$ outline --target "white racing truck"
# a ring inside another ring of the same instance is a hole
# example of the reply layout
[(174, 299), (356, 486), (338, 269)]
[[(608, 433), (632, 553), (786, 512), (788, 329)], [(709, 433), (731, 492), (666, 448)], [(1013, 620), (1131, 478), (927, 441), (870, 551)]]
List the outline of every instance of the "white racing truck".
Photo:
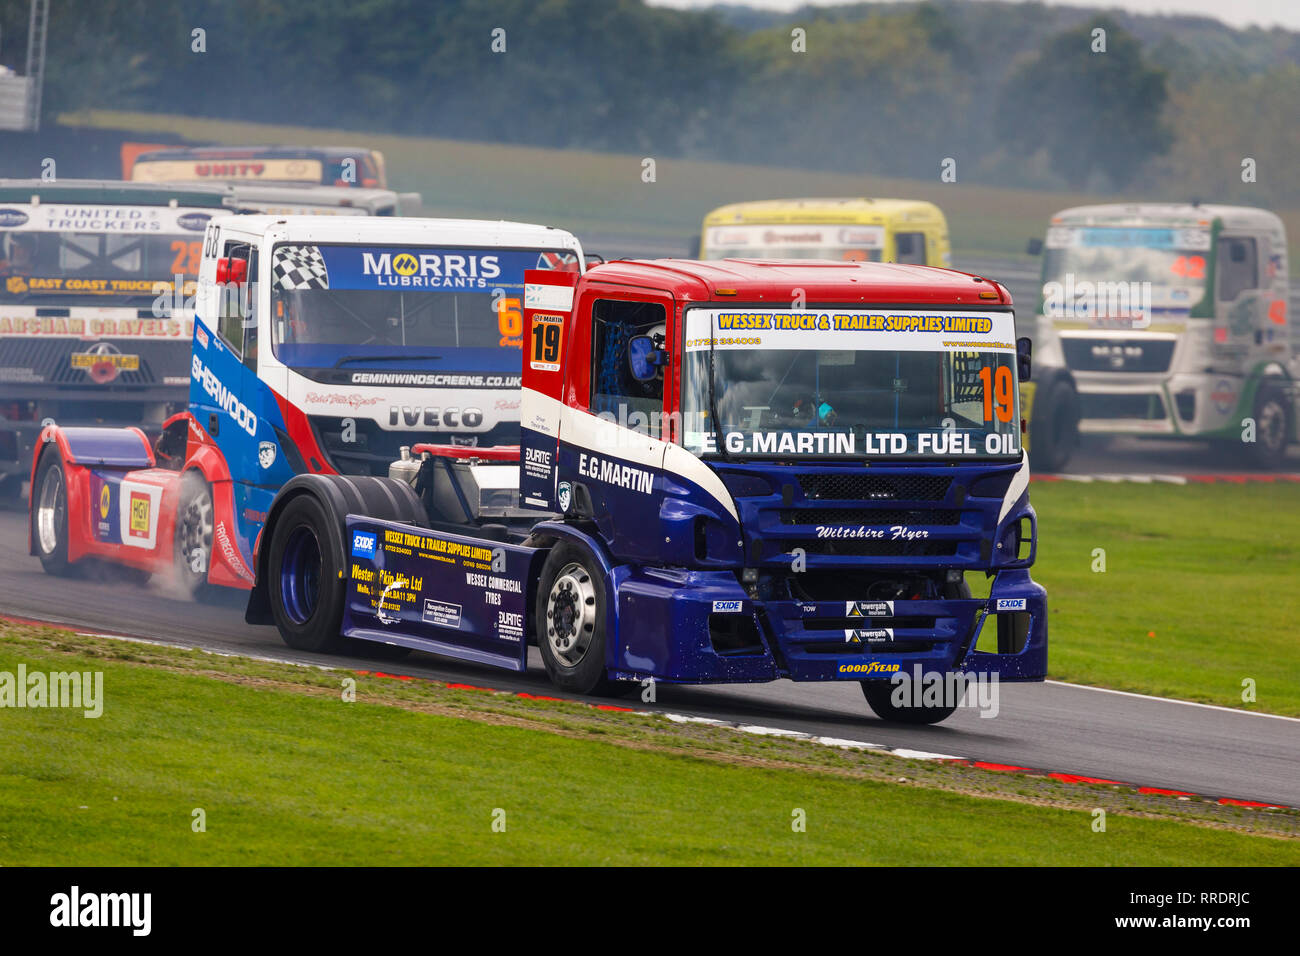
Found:
[(384, 189), (349, 189), (291, 184), (150, 184), (97, 181), (0, 180), (0, 485), (8, 498), (17, 494), (30, 463), (32, 443), (44, 420), (66, 425), (129, 425), (155, 435), (169, 416), (186, 408), (189, 394), (189, 357), (193, 329), (192, 302), (205, 229), (212, 218), (237, 213), (394, 216), (402, 209), (397, 193)]
[(1038, 470), (1057, 471), (1065, 467), (1081, 433), (1221, 441), (1234, 459), (1265, 470), (1283, 466), (1288, 443), (1295, 441), (1300, 360), (1288, 323), (1287, 245), (1283, 223), (1274, 213), (1247, 207), (1189, 204), (1115, 204), (1071, 208), (1052, 216), (1044, 244), (1031, 243), (1030, 251), (1044, 251), (1041, 296), (1034, 339), (1037, 387), (1030, 420), (1031, 454)]

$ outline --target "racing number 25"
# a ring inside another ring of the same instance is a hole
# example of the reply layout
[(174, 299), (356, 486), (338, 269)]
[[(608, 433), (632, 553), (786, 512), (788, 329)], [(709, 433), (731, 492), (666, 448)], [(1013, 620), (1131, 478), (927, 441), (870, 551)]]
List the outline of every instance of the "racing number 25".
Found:
[(995, 408), (998, 420), (1002, 422), (1010, 422), (1014, 412), (1011, 369), (1007, 366), (999, 366), (995, 369), (986, 365), (980, 369), (979, 376), (983, 385), (983, 417), (986, 422), (993, 420)]

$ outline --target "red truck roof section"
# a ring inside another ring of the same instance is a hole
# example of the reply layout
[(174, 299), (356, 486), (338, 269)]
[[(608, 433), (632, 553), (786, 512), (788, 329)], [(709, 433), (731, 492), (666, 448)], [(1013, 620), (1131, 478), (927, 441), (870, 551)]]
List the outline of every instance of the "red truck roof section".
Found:
[(972, 306), (1012, 305), (1010, 293), (994, 280), (953, 270), (925, 266), (869, 262), (851, 262), (794, 259), (783, 260), (727, 259), (703, 261), (679, 259), (619, 260), (597, 266), (585, 273), (583, 284), (596, 281), (666, 290), (681, 300), (734, 300), (740, 302), (790, 303), (801, 288), (807, 301), (847, 304), (857, 302), (882, 305), (937, 304)]

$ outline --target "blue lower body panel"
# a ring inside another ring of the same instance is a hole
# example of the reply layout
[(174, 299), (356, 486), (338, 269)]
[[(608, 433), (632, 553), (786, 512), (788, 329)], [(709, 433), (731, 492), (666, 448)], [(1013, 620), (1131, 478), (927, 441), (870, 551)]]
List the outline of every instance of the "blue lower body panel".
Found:
[(526, 670), (528, 617), (534, 604), (534, 590), (544, 552), (534, 548), (433, 531), (412, 526), (348, 516), (349, 579), (341, 632), (348, 637), (390, 644), (518, 671)]
[[(997, 674), (1001, 681), (1036, 681), (1045, 677), (1047, 656), (1047, 594), (1023, 569), (998, 573), (988, 599), (769, 601), (751, 599), (732, 573), (639, 570), (624, 579), (617, 593), (619, 633), (610, 651), (609, 668), (613, 677), (629, 679), (650, 677), (673, 682), (752, 682), (788, 678), (799, 681), (890, 679), (897, 672)], [(981, 635), (995, 629), (998, 652), (974, 651)]]

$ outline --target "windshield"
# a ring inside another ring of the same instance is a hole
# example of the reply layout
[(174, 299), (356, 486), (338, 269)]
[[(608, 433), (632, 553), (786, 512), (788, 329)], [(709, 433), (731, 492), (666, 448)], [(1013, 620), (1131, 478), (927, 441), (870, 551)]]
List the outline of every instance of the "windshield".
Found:
[(734, 258), (822, 259), (848, 261), (881, 261), (884, 242), (884, 228), (877, 226), (809, 225), (767, 225), (715, 226), (706, 229), (703, 257), (707, 259)]
[[(202, 249), (202, 232), (211, 214), (207, 211), (152, 207), (41, 207), (0, 209), (0, 303), (63, 307), (79, 305), (149, 308), (161, 293), (171, 293), (176, 274), (190, 281), (196, 278)], [(186, 295), (193, 290), (186, 282)]]
[(745, 312), (696, 309), (688, 313), (682, 399), (684, 445), (695, 454), (787, 459), (817, 457), (1002, 457), (1020, 454), (1014, 323), (1010, 313)]
[(295, 368), (407, 364), (416, 367), (442, 360), (444, 351), (457, 349), (456, 366), (442, 362), (437, 369), (467, 368), (478, 359), (487, 367), (518, 367), (519, 357), (513, 350), (522, 348), (522, 296), (525, 269), (578, 270), (577, 254), (570, 250), (421, 247), (377, 247), (319, 244), (277, 246), (273, 255), (272, 282), (273, 347), (278, 359)]
[(1142, 308), (1188, 310), (1202, 299), (1210, 266), (1210, 232), (1208, 228), (1054, 227), (1049, 229), (1044, 253), (1044, 312), (1053, 317), (1105, 317), (1140, 312)]

